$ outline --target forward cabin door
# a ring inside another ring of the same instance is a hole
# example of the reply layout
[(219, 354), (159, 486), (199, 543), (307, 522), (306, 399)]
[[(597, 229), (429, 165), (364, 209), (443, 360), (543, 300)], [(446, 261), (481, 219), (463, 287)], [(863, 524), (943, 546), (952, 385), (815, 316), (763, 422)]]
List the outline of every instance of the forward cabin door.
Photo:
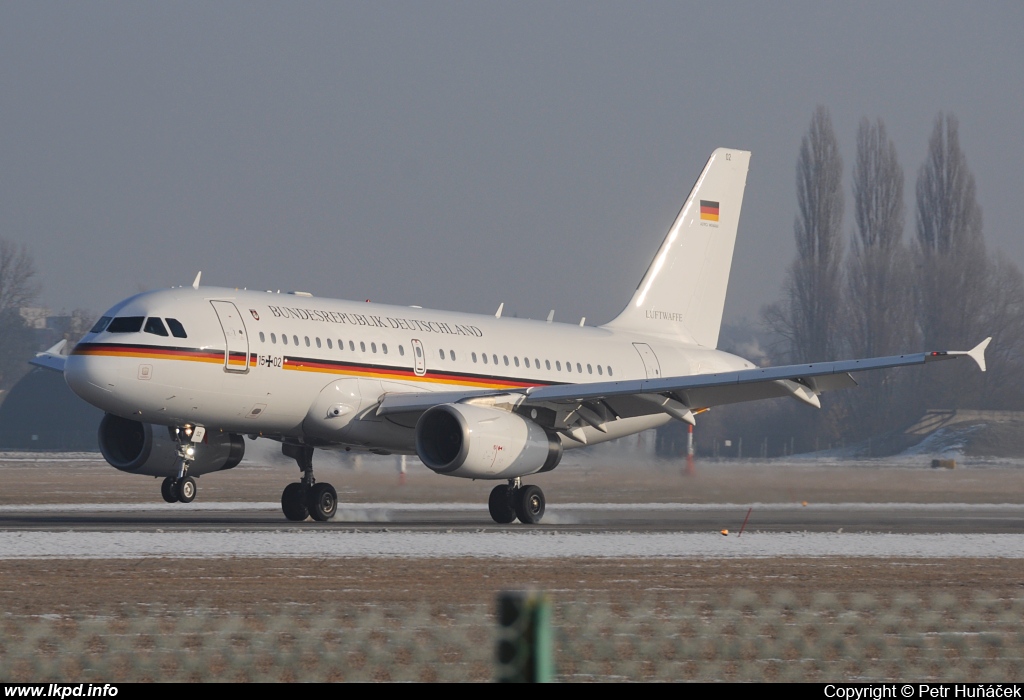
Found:
[(414, 365), (414, 372), (416, 376), (425, 376), (425, 355), (422, 343), (417, 339), (412, 339), (411, 344), (413, 349)]
[(219, 320), (225, 337), (225, 352), (224, 367), (227, 372), (244, 373), (248, 372), (249, 344), (246, 328), (236, 306), (230, 301), (210, 300)]
[(660, 363), (650, 346), (644, 343), (632, 343), (642, 359), (648, 379), (657, 379), (662, 377)]

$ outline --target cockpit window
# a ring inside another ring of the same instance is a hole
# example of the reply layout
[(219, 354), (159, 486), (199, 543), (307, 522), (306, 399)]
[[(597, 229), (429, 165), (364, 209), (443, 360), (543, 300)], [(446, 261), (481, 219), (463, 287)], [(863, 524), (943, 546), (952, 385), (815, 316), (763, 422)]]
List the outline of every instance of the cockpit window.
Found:
[(107, 327), (107, 332), (114, 333), (129, 333), (138, 332), (142, 329), (144, 317), (140, 316), (130, 316), (128, 317), (118, 317), (113, 319)]
[(99, 333), (103, 331), (111, 321), (111, 317), (104, 316), (99, 319), (90, 330), (90, 333)]
[(157, 317), (150, 317), (145, 321), (144, 332), (165, 337), (169, 335), (161, 319)]
[(166, 321), (172, 335), (178, 338), (187, 338), (187, 335), (182, 325), (178, 320), (171, 318), (167, 318)]

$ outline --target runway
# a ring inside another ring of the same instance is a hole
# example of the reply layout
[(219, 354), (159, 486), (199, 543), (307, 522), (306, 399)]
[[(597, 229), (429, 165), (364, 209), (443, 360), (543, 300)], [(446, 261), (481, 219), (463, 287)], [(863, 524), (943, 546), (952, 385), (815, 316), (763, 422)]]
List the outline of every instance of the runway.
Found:
[(586, 503), (566, 504), (554, 510), (541, 526), (495, 525), (478, 504), (344, 504), (335, 520), (324, 523), (288, 523), (273, 502), (200, 504), (65, 504), (0, 506), (0, 559), (60, 559), (269, 557), (498, 558), (619, 557), (735, 558), (841, 556), (900, 557), (977, 557), (1024, 558), (1021, 538), (1024, 504), (830, 504), (814, 506), (775, 504), (614, 504)]
[(863, 503), (801, 504), (568, 503), (550, 506), (540, 526), (498, 525), (492, 522), (484, 505), (472, 503), (417, 504), (413, 503), (340, 503), (337, 516), (327, 523), (290, 523), (283, 518), (279, 504), (272, 502), (196, 502), (189, 504), (140, 503), (0, 505), (0, 531), (13, 530), (124, 531), (144, 529), (203, 531), (230, 531), (315, 530), (329, 532), (366, 530), (367, 525), (400, 527), (404, 530), (420, 532), (522, 532), (526, 531), (592, 533), (636, 532), (697, 534), (729, 530), (737, 533), (746, 521), (746, 530), (768, 533), (797, 532), (927, 534), (1024, 534), (1024, 504), (910, 503), (874, 504)]

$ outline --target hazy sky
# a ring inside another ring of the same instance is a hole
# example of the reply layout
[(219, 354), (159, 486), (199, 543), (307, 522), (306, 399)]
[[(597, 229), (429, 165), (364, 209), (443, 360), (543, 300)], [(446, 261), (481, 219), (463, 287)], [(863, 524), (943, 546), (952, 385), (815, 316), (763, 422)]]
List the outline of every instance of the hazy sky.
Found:
[[(42, 301), (55, 310), (85, 307), (97, 313), (137, 290), (190, 283), (201, 268), (204, 282), (490, 313), (502, 302), (522, 316), (542, 318), (554, 307), (558, 321), (606, 322), (624, 306), (709, 154), (718, 145), (753, 151), (725, 317), (756, 316), (761, 304), (775, 299), (794, 251), (795, 167), (799, 144), (817, 104), (830, 108), (843, 153), (847, 192), (850, 186), (856, 128), (861, 117), (884, 118), (907, 176), (907, 236), (913, 234), (913, 188), (937, 112), (955, 113), (968, 163), (976, 177), (988, 245), (1024, 266), (1021, 210), (1024, 199), (1024, 2), (741, 3), (448, 2), (245, 3), (2, 2), (0, 15), (0, 237), (29, 245), (44, 285)], [(852, 204), (848, 193), (845, 226), (853, 230)]]

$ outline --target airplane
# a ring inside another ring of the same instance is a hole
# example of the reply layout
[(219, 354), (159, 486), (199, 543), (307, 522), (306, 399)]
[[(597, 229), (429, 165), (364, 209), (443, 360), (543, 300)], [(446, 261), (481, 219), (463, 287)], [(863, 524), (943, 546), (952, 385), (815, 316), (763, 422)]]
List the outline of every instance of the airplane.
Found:
[(937, 351), (886, 357), (763, 368), (717, 347), (750, 156), (748, 151), (720, 147), (711, 155), (625, 309), (611, 321), (598, 327), (502, 317), (502, 307), (492, 316), (320, 298), (304, 292), (281, 293), (200, 286), (201, 272), (192, 285), (142, 293), (113, 305), (67, 355), (63, 342), (36, 356), (32, 363), (61, 372), (74, 393), (106, 412), (99, 428), (99, 448), (108, 463), (125, 472), (163, 478), (161, 492), (167, 502), (191, 502), (196, 496), (196, 477), (238, 466), (245, 452), (244, 436), (279, 441), (284, 454), (296, 460), (302, 476), (285, 487), (280, 501), (286, 519), (326, 521), (337, 513), (337, 493), (331, 485), (314, 479), (313, 456), (315, 449), (362, 450), (382, 454), (417, 455), (427, 468), (446, 476), (499, 481), (488, 498), (489, 515), (496, 523), (540, 523), (547, 505), (543, 491), (522, 479), (556, 469), (564, 451), (612, 440), (678, 420), (693, 424), (700, 411), (728, 403), (787, 396), (820, 408), (819, 394), (857, 385), (850, 373), (969, 357), (984, 371), (988, 338), (970, 351)]

